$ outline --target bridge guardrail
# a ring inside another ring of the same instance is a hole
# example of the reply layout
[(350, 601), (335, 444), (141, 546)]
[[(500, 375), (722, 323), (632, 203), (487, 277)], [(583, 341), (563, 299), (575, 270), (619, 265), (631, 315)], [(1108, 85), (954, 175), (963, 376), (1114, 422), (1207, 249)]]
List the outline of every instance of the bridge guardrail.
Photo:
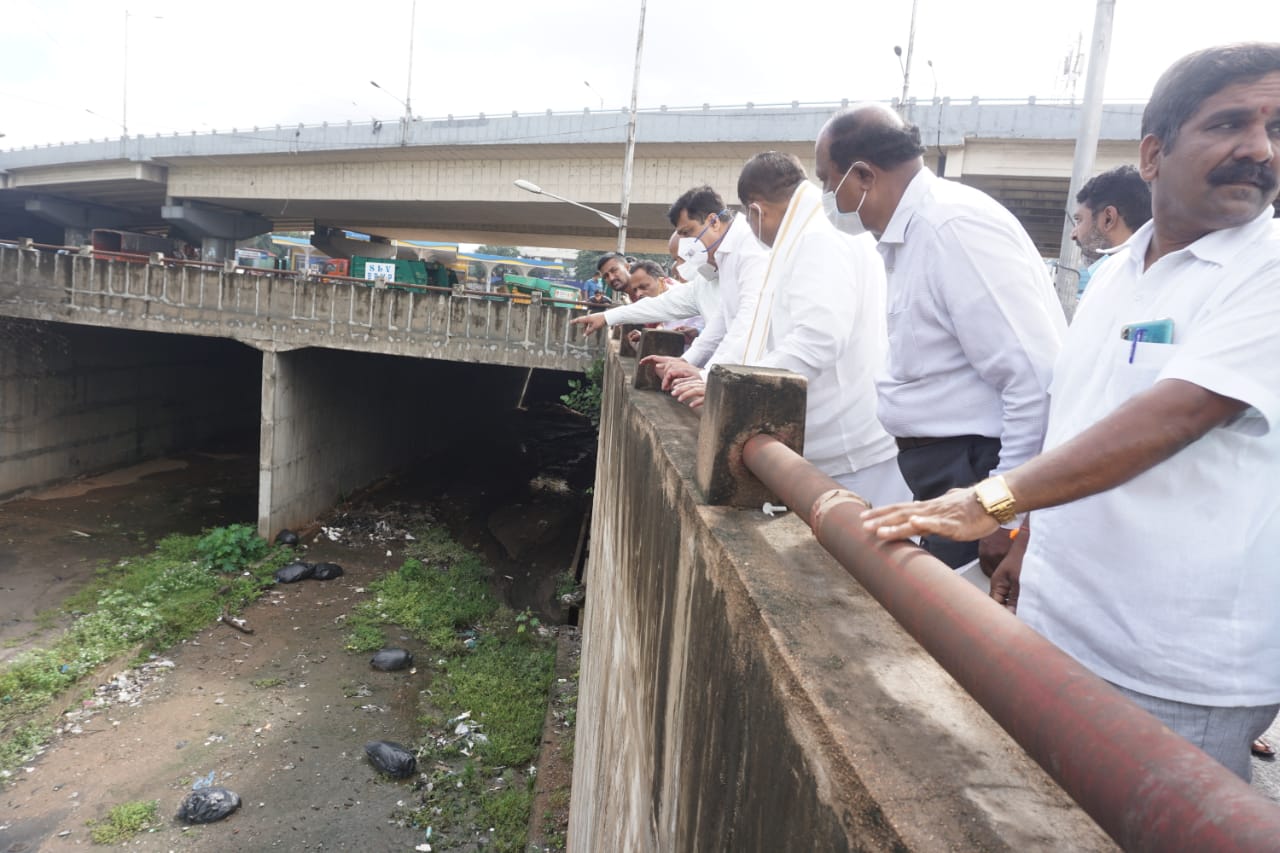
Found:
[[(213, 262), (120, 253), (107, 260), (79, 247), (56, 246), (25, 241), (0, 241), (0, 268), (15, 286), (9, 301), (43, 309), (46, 319), (98, 322), (104, 317), (134, 318), (146, 328), (187, 323), (196, 334), (223, 334), (255, 345), (281, 341), (295, 345), (378, 344), (372, 351), (571, 369), (580, 368), (604, 351), (602, 336), (584, 340), (569, 321), (588, 306), (582, 302), (564, 308), (540, 301), (524, 304), (509, 295), (397, 283), (387, 284), (345, 277), (243, 267), (230, 262)], [(504, 358), (494, 347), (519, 352), (519, 359)], [(467, 351), (454, 357), (444, 352), (450, 348)]]
[[(1146, 851), (1205, 850), (1272, 851), (1280, 838), (1280, 808), (1142, 710), (926, 552), (906, 543), (886, 543), (873, 539), (860, 525), (866, 503), (812, 466), (788, 445), (795, 437), (778, 415), (778, 371), (719, 365), (710, 372), (698, 448), (698, 481), (709, 502), (759, 506), (760, 483), (810, 526), (817, 540), (976, 701), (1123, 849)], [(707, 430), (721, 404), (745, 413), (761, 409), (761, 398), (771, 396), (763, 407), (772, 409), (752, 426), (728, 417)], [(741, 482), (735, 486), (716, 481), (712, 471), (729, 472)], [(803, 423), (803, 396), (789, 423)], [(724, 434), (707, 436), (723, 423)], [(795, 393), (783, 403), (794, 407)]]

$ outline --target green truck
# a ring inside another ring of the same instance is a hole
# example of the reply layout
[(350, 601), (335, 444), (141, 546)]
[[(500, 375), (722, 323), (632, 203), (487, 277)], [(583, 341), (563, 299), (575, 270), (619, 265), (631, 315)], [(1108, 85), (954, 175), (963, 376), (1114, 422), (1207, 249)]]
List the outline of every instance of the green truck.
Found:
[[(530, 297), (535, 292), (543, 293), (543, 299), (551, 301), (555, 307), (573, 307), (582, 300), (581, 291), (572, 286), (556, 283), (535, 277), (506, 274), (503, 281), (511, 293)], [(530, 301), (516, 296), (513, 301), (524, 303)]]
[(427, 286), (446, 288), (451, 287), (450, 270), (440, 263), (430, 263), (420, 260), (372, 258), (352, 255), (349, 266), (349, 277), (374, 281), (386, 281), (389, 287), (400, 285), (406, 285), (396, 289), (411, 290)]

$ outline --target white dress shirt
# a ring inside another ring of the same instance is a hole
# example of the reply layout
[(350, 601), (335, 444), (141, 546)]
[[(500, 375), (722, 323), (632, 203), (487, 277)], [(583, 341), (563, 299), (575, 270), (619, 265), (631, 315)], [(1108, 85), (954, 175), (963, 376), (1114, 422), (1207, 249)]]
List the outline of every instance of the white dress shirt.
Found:
[(1026, 232), (1009, 211), (981, 191), (937, 177), (923, 168), (910, 183), (878, 243), (888, 276), (888, 328), (889, 354), (885, 373), (878, 377), (879, 418), (891, 435), (902, 437), (941, 437), (979, 435), (1001, 439), (1001, 453), (995, 474), (1017, 466), (1039, 452), (1047, 411), (1046, 387), (1067, 325), (1046, 267)]
[[(1102, 678), (1144, 694), (1204, 706), (1259, 706), (1280, 702), (1280, 439), (1280, 225), (1269, 208), (1250, 224), (1212, 233), (1142, 269), (1153, 227), (1149, 222), (1134, 234), (1127, 248), (1099, 269), (1074, 319), (1054, 370), (1046, 447), (1059, 446), (1161, 380), (1179, 379), (1250, 405), (1233, 423), (1214, 429), (1167, 460), (1112, 490), (1033, 514), (1032, 533), (1023, 566), (1018, 616)], [(1123, 325), (1172, 319), (1171, 344), (1122, 341)]]
[(741, 364), (745, 349), (747, 330), (758, 299), (770, 251), (759, 242), (742, 215), (736, 215), (715, 253), (721, 309), (718, 315), (703, 314), (706, 326), (685, 355), (685, 361), (708, 368), (716, 363)]
[[(680, 325), (688, 325), (704, 329), (707, 318), (721, 315), (719, 285), (698, 276), (685, 284), (673, 283), (661, 294), (655, 297), (644, 298), (628, 305), (608, 309), (603, 314), (608, 325), (629, 324), (664, 323), (664, 327), (673, 328)], [(695, 349), (692, 345), (683, 357), (688, 360)], [(691, 362), (700, 367), (702, 362)]]

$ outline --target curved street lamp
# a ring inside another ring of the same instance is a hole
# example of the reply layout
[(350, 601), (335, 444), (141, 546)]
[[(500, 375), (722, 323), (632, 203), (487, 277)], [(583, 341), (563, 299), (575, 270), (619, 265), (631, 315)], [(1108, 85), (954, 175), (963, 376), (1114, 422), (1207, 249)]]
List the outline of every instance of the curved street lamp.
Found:
[(519, 188), (533, 194), (544, 195), (569, 204), (589, 211), (597, 215), (616, 228), (620, 228), (622, 224), (622, 218), (590, 206), (556, 194), (546, 190), (526, 179), (517, 179), (512, 183)]

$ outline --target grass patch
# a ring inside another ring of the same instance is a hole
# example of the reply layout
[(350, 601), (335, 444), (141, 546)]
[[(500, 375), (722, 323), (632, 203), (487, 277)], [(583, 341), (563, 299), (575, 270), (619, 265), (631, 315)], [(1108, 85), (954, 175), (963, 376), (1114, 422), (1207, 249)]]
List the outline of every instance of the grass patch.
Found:
[(253, 687), (261, 689), (268, 689), (281, 686), (286, 683), (283, 678), (275, 677), (250, 680), (250, 683)]
[[(202, 544), (220, 531), (208, 531), (203, 537), (169, 536), (159, 542), (151, 554), (99, 568), (95, 580), (69, 599), (63, 609), (76, 618), (50, 646), (22, 653), (0, 671), (0, 770), (12, 768), (12, 756), (23, 751), (21, 744), (10, 746), (33, 716), (50, 704), (58, 694), (90, 675), (103, 663), (128, 653), (144, 654), (165, 649), (192, 635), (214, 621), (225, 607), (235, 613), (259, 596), (274, 570), (292, 558), (291, 552), (282, 548), (271, 549), (257, 562), (238, 564), (235, 574), (223, 574), (200, 556)], [(218, 569), (231, 565), (224, 553)]]
[[(537, 754), (554, 671), (555, 646), (531, 614), (516, 614), (499, 604), (489, 590), (490, 570), (478, 556), (451, 540), (443, 530), (420, 531), (401, 569), (369, 586), (373, 595), (358, 606), (349, 618), (348, 649), (365, 652), (382, 646), (384, 625), (395, 624), (433, 649), (431, 705), (423, 722), (430, 729), (418, 765), (437, 768), (413, 818), (419, 826), (432, 826), (442, 847), (473, 842), (482, 837), (498, 853), (524, 850), (532, 803), (532, 775), (526, 770)], [(467, 713), (465, 725), (472, 732), (460, 735), (455, 725)]]
[(139, 833), (156, 825), (158, 816), (158, 801), (130, 801), (113, 807), (103, 820), (89, 823), (91, 839), (96, 844), (111, 845), (126, 841)]

